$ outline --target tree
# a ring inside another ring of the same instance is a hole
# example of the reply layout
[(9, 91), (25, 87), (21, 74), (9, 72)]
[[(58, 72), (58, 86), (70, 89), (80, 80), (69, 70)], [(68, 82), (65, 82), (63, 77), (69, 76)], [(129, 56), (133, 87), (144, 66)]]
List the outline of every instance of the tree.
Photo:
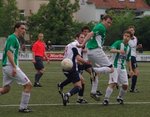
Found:
[(50, 40), (54, 44), (65, 44), (69, 42), (72, 38), (72, 36), (76, 33), (75, 30), (74, 25), (77, 25), (77, 23), (73, 21), (73, 13), (77, 11), (79, 8), (78, 0), (74, 0), (76, 1), (73, 3), (70, 2), (70, 0), (49, 0), (49, 1), (48, 5), (42, 5), (37, 14), (34, 14), (30, 17), (29, 18), (28, 25), (30, 34), (32, 35), (32, 39), (36, 39), (37, 33), (42, 32), (44, 33), (45, 37), (45, 41)]
[(113, 20), (112, 26), (111, 27), (108, 31), (106, 42), (105, 44), (107, 45), (107, 46), (112, 44), (116, 39), (122, 39), (122, 33), (127, 29), (129, 25), (133, 25), (135, 24), (134, 21), (135, 16), (133, 12), (129, 10), (125, 10), (116, 12), (117, 11), (112, 10), (107, 13), (110, 14), (112, 16)]
[(6, 0), (4, 3), (3, 0), (1, 0), (0, 7), (0, 36), (7, 36), (11, 33), (13, 32), (13, 27), (16, 22), (18, 19), (19, 14), (16, 4), (16, 0)]
[(145, 1), (150, 7), (150, 0), (145, 0)]

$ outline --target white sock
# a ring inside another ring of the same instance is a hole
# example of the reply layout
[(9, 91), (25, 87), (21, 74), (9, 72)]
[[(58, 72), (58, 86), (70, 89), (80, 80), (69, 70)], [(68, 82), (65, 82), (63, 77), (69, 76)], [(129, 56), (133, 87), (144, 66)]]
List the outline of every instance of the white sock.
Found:
[(95, 67), (93, 68), (96, 73), (105, 73), (103, 74), (107, 73), (111, 73), (111, 68), (107, 67)]
[(118, 97), (123, 98), (127, 91), (125, 90), (121, 87), (119, 93)]
[(105, 97), (105, 99), (109, 99), (113, 91), (113, 89), (109, 87), (107, 87)]
[(92, 80), (92, 86), (91, 93), (96, 94), (96, 93), (98, 86), (98, 78), (97, 76), (93, 82)]
[(29, 101), (30, 97), (30, 93), (22, 92), (22, 96), (20, 105), (20, 109), (22, 109), (27, 108)]

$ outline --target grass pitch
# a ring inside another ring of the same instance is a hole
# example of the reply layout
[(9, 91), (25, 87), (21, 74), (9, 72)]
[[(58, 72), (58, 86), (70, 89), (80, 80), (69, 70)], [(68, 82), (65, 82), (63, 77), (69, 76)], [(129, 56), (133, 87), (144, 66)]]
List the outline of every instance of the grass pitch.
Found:
[[(150, 110), (149, 112), (150, 104), (150, 87), (149, 89), (150, 83), (150, 63), (139, 63), (140, 76), (139, 77), (137, 84), (137, 88), (139, 89), (140, 93), (132, 93), (128, 92), (125, 97), (125, 104), (123, 105), (119, 105), (116, 103), (116, 99), (118, 92), (116, 88), (110, 98), (110, 105), (106, 106), (103, 106), (102, 103), (107, 85), (108, 79), (108, 75), (101, 75), (101, 77), (99, 80), (99, 89), (102, 91), (103, 95), (101, 98), (101, 101), (97, 102), (92, 99), (89, 94), (90, 94), (90, 90), (91, 88), (89, 76), (87, 73), (82, 74), (85, 78), (86, 84), (85, 89), (85, 93), (84, 97), (88, 100), (89, 104), (86, 104), (82, 105), (76, 104), (77, 95), (71, 97), (70, 100), (70, 104), (65, 107), (62, 105), (62, 101), (61, 97), (58, 93), (57, 88), (56, 86), (58, 82), (63, 81), (65, 78), (61, 70), (60, 66), (60, 62), (50, 62), (49, 64), (45, 63), (45, 66), (46, 70), (41, 80), (41, 84), (44, 86), (40, 88), (35, 88), (33, 87), (30, 101), (29, 105), (32, 109), (33, 111), (34, 112), (25, 114), (17, 112), (21, 98), (22, 86), (18, 85), (14, 82), (12, 86), (11, 90), (8, 94), (1, 96), (0, 97), (0, 117), (21, 117), (19, 116), (26, 117), (80, 117), (149, 117), (150, 115)], [(20, 66), (22, 69), (30, 79), (33, 83), (34, 81), (34, 77), (35, 71), (33, 65), (30, 61), (20, 61)], [(72, 84), (70, 84), (64, 88), (64, 92), (68, 91), (72, 86)], [(0, 82), (1, 87), (2, 85), (2, 73), (1, 71), (0, 78), (1, 76)]]

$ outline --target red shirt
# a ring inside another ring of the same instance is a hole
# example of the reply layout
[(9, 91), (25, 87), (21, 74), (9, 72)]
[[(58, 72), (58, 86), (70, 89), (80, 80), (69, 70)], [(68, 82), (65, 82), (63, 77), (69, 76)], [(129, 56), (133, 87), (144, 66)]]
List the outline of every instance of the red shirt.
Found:
[(34, 51), (34, 55), (37, 56), (44, 57), (45, 55), (45, 50), (46, 52), (45, 48), (46, 46), (44, 42), (39, 40), (38, 40), (33, 44), (32, 51), (33, 53)]

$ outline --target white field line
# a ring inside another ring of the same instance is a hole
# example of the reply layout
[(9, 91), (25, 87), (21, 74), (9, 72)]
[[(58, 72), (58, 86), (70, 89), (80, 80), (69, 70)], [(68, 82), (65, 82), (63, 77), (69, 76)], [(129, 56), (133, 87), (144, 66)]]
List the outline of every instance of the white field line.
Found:
[[(55, 104), (29, 104), (29, 106), (59, 106), (64, 105), (62, 103), (59, 103)], [(150, 102), (124, 102), (125, 106), (126, 104), (131, 105), (137, 105), (146, 104), (150, 104)], [(71, 103), (67, 104), (70, 105), (81, 105), (79, 106), (83, 105), (81, 106), (88, 105), (102, 105), (102, 103), (93, 103), (83, 104)], [(0, 105), (0, 107), (15, 107), (20, 105), (14, 104), (10, 104), (8, 105)], [(118, 103), (110, 103), (110, 105), (118, 105)]]

